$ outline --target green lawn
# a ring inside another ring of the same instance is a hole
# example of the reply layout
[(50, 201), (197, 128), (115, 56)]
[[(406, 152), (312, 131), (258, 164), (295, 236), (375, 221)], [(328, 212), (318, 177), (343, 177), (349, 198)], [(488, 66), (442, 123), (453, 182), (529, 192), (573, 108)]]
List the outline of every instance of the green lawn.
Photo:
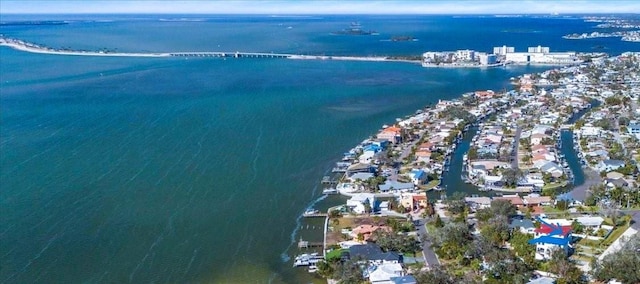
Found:
[(629, 225), (626, 225), (625, 223), (625, 225), (615, 228), (613, 232), (609, 235), (607, 239), (604, 240), (603, 245), (608, 246), (620, 237), (629, 227)]
[(430, 190), (437, 186), (439, 182), (439, 180), (433, 180), (431, 181), (425, 185), (424, 184), (424, 189), (426, 190)]
[(328, 259), (340, 258), (341, 255), (344, 250), (342, 249), (335, 249), (326, 254), (326, 259), (330, 260)]
[(552, 206), (543, 206), (544, 212), (547, 213), (566, 213), (569, 212), (565, 210), (565, 211), (557, 209)]
[(567, 184), (567, 182), (565, 180), (564, 182), (558, 183), (553, 183), (543, 186), (543, 190), (550, 190), (555, 189), (566, 186)]

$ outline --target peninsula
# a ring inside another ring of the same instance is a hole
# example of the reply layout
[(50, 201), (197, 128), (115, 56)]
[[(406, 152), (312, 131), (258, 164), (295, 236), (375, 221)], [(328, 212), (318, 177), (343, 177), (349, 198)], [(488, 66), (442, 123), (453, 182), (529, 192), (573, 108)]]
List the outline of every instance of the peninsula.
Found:
[[(323, 253), (296, 257), (295, 266), (309, 266), (308, 271), (329, 278), (342, 280), (352, 277), (373, 282), (399, 279), (421, 283), (434, 277), (445, 277), (460, 282), (475, 282), (482, 278), (496, 278), (497, 271), (510, 277), (498, 276), (502, 281), (515, 282), (545, 277), (552, 281), (557, 278), (582, 279), (586, 274), (602, 281), (625, 275), (603, 271), (617, 256), (599, 248), (614, 252), (624, 245), (635, 246), (639, 240), (632, 237), (640, 230), (640, 215), (621, 217), (622, 212), (640, 212), (640, 107), (640, 53), (625, 53), (615, 57), (602, 56), (590, 58), (590, 62), (512, 78), (513, 90), (501, 92), (486, 90), (466, 93), (460, 99), (442, 100), (390, 125), (384, 125), (380, 131), (345, 153), (333, 170), (337, 178), (325, 177), (322, 184), (337, 186), (325, 189), (324, 194), (339, 193), (349, 197), (345, 204), (330, 208), (325, 216)], [(505, 191), (494, 196), (441, 195), (441, 200), (431, 200), (425, 192), (447, 188), (442, 179), (454, 165), (450, 159), (458, 147), (465, 148), (462, 179), (477, 186), (480, 191)], [(343, 271), (360, 271), (363, 260), (368, 264), (361, 275), (347, 274)], [(460, 145), (466, 135), (473, 135), (470, 145)], [(566, 269), (561, 271), (549, 263), (562, 263)], [(499, 270), (506, 261), (511, 265), (508, 271)], [(577, 179), (584, 172), (589, 177)]]

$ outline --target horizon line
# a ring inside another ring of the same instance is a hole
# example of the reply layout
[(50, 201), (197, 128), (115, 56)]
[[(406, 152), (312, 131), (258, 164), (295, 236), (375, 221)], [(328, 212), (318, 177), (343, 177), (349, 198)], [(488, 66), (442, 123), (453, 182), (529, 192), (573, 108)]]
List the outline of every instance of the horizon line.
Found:
[(413, 12), (383, 13), (361, 12), (329, 13), (278, 13), (248, 12), (239, 13), (229, 12), (222, 13), (210, 12), (66, 12), (62, 13), (56, 12), (12, 12), (4, 13), (0, 12), (0, 15), (258, 15), (281, 16), (315, 16), (319, 15), (326, 16), (353, 15), (491, 15), (498, 16), (503, 15), (510, 16), (533, 15), (549, 15), (553, 16), (572, 15), (600, 15), (604, 14), (615, 15), (640, 15), (640, 13), (628, 12), (573, 12), (557, 13), (543, 12), (521, 13), (499, 13), (473, 12), (443, 13)]

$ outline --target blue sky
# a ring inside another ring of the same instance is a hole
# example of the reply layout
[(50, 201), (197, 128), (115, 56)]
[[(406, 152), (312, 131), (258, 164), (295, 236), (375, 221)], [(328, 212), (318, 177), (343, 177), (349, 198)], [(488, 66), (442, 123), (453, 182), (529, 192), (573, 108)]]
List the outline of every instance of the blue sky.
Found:
[(257, 1), (164, 1), (149, 0), (133, 1), (73, 0), (69, 1), (57, 0), (0, 0), (0, 13), (12, 14), (17, 13), (186, 13), (209, 14), (503, 14), (526, 13), (619, 13), (640, 12), (640, 1), (632, 0), (594, 1), (590, 0), (458, 0), (370, 1), (301, 0)]

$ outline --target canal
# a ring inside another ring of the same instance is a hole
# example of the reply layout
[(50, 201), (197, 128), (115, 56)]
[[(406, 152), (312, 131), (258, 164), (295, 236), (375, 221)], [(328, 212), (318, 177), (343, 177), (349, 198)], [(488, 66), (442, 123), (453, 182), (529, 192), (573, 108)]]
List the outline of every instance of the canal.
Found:
[(439, 199), (444, 192), (449, 196), (456, 192), (461, 192), (467, 195), (471, 195), (475, 194), (482, 195), (489, 195), (488, 193), (479, 191), (477, 187), (471, 184), (465, 183), (461, 178), (463, 171), (464, 160), (463, 159), (464, 155), (468, 152), (472, 140), (479, 130), (477, 126), (472, 126), (463, 136), (461, 140), (458, 144), (451, 157), (451, 161), (449, 169), (447, 172), (443, 173), (441, 186), (444, 190), (440, 192), (436, 191), (432, 191), (427, 194), (430, 200)]

